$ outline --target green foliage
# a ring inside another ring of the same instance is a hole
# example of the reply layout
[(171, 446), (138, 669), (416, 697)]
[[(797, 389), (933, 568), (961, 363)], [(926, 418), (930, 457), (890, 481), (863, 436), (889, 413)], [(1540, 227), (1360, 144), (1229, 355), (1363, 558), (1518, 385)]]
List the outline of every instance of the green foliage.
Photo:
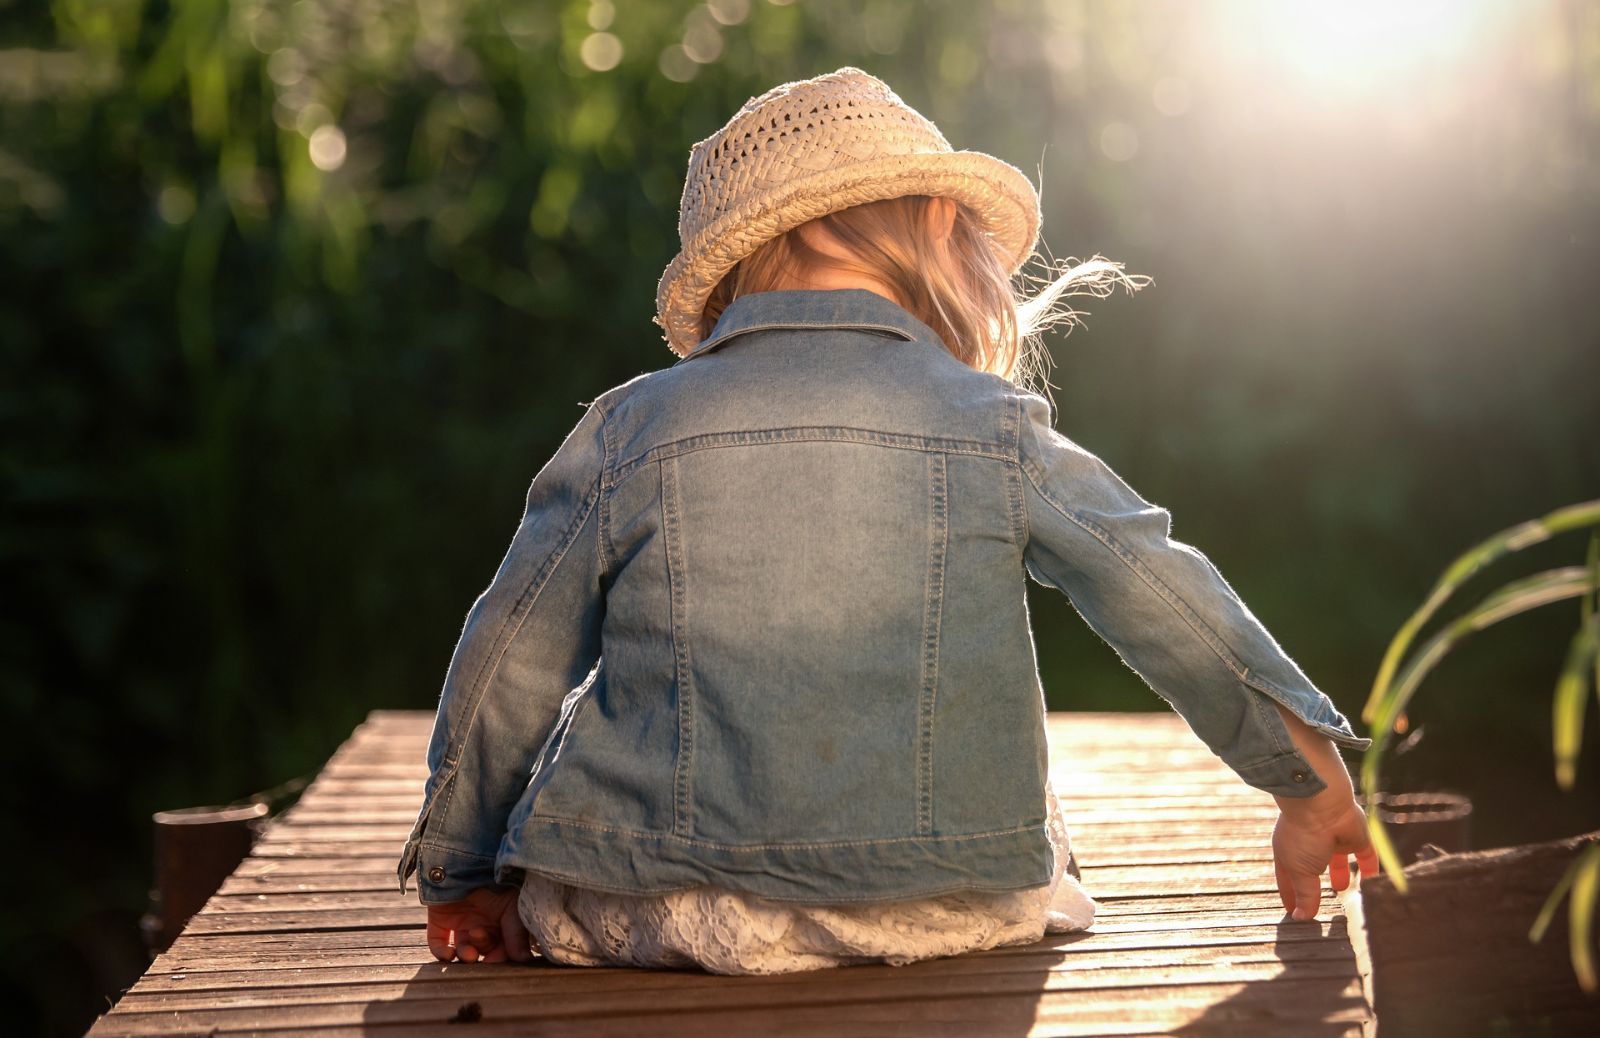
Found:
[(1541, 941), (1553, 921), (1561, 900), (1569, 895), (1569, 948), (1575, 974), (1582, 988), (1590, 992), (1600, 991), (1600, 970), (1596, 964), (1594, 932), (1596, 914), (1600, 907), (1600, 844), (1591, 844), (1575, 857), (1542, 908), (1530, 930), (1529, 940), (1536, 943)]
[[(1444, 571), (1420, 608), (1408, 618), (1387, 648), (1361, 718), (1371, 725), (1381, 711), (1398, 716), (1431, 662), (1448, 649), (1450, 643), (1435, 640), (1435, 654), (1420, 652), (1411, 677), (1396, 682), (1396, 671), (1419, 631), (1436, 613), (1440, 606), (1475, 574), (1506, 555), (1543, 542), (1560, 533), (1600, 523), (1600, 502), (1590, 502), (1568, 507), (1502, 531), (1460, 556)], [(1519, 597), (1508, 586), (1481, 607), (1482, 617), (1471, 629), (1477, 630), (1502, 618), (1554, 599), (1539, 596), (1538, 587), (1519, 588), (1537, 599), (1517, 608), (1507, 610)], [(1574, 574), (1551, 574), (1552, 586), (1560, 586)], [(1584, 621), (1589, 620), (1590, 598), (1584, 597)], [(1580, 588), (1587, 577), (1581, 572), (1575, 575)], [(1555, 597), (1578, 597), (1575, 592)], [(1386, 731), (1391, 725), (1377, 726)]]
[[(1573, 598), (1581, 599), (1580, 623), (1557, 681), (1554, 699), (1553, 736), (1557, 783), (1564, 791), (1574, 788), (1588, 690), (1600, 698), (1600, 616), (1594, 607), (1600, 596), (1600, 499), (1564, 507), (1541, 518), (1521, 523), (1483, 541), (1448, 565), (1422, 606), (1403, 624), (1386, 651), (1362, 718), (1371, 725), (1372, 744), (1364, 756), (1361, 772), (1370, 832), (1385, 871), (1399, 892), (1408, 890), (1404, 867), (1380, 819), (1380, 766), (1385, 749), (1424, 677), (1467, 635), (1540, 606)], [(1597, 527), (1591, 535), (1585, 565), (1550, 570), (1508, 582), (1441, 629), (1408, 657), (1417, 633), (1470, 577), (1502, 558), (1564, 532)], [(1586, 991), (1599, 991), (1592, 947), (1596, 887), (1600, 880), (1600, 848), (1591, 846), (1578, 856), (1546, 902), (1529, 935), (1535, 942), (1543, 936), (1562, 897), (1571, 892), (1572, 959), (1576, 976)]]

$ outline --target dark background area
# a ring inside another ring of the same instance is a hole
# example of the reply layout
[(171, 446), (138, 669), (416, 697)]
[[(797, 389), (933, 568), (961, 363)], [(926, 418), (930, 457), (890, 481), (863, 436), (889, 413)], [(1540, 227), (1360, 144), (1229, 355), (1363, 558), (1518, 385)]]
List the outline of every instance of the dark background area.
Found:
[[(78, 1033), (144, 965), (137, 925), (151, 880), (150, 812), (238, 799), (314, 770), (372, 707), (432, 708), (464, 615), (505, 551), (532, 476), (596, 394), (673, 360), (652, 323), (656, 280), (676, 249), (676, 212), (688, 149), (766, 87), (854, 63), (884, 78), (960, 147), (1001, 155), (1041, 184), (1046, 248), (1056, 257), (1107, 255), (1155, 282), (1137, 295), (1085, 301), (1087, 325), (1051, 341), (1060, 427), (1175, 515), (1174, 537), (1201, 547), (1313, 679), (1355, 719), (1388, 639), (1453, 556), (1499, 528), (1600, 492), (1600, 6), (1570, 2), (1327, 5), (868, 0), (456, 3), (246, 0), (139, 4), (0, 0), (0, 694), (16, 750), (3, 794), (14, 892), (0, 925), (3, 1000), (24, 1032)], [(1395, 786), (1461, 789), (1475, 798), (1480, 846), (1544, 839), (1600, 826), (1594, 720), (1574, 793), (1554, 786), (1549, 695), (1578, 615), (1555, 606), (1480, 634), (1430, 678), (1410, 715), (1424, 737), (1386, 770)], [(1033, 595), (1037, 650), (1052, 709), (1166, 709), (1057, 596)], [(1507, 563), (1502, 575), (1582, 558), (1583, 540), (1571, 535)]]

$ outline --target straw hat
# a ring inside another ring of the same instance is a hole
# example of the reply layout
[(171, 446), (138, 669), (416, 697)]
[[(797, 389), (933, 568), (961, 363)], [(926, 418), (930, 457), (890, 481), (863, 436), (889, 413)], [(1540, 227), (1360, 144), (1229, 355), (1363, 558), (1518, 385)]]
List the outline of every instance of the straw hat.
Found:
[(1015, 166), (977, 151), (955, 151), (936, 126), (897, 96), (887, 84), (860, 69), (848, 66), (829, 74), (777, 86), (747, 101), (722, 129), (692, 147), (680, 207), (679, 232), (682, 248), (666, 269), (658, 285), (656, 321), (673, 351), (684, 356), (700, 341), (700, 322), (707, 300), (724, 275), (760, 245), (805, 222), (851, 206), (906, 195), (945, 196), (967, 205), (1008, 262), (1008, 273), (1014, 274), (1033, 252), (1041, 220), (1038, 191)]

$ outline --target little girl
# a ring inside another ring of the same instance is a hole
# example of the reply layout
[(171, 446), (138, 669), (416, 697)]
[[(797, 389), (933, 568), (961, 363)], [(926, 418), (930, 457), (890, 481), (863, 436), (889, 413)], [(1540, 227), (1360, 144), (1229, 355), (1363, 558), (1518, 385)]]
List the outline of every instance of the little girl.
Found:
[(873, 76), (849, 67), (762, 93), (692, 151), (680, 211), (681, 250), (660, 279), (657, 322), (681, 361), (600, 395), (531, 485), (522, 521), (492, 583), (472, 608), (447, 675), (430, 746), (425, 800), (399, 866), (400, 883), (417, 870), (431, 948), (441, 960), (527, 960), (535, 949), (558, 963), (701, 967), (720, 973), (773, 973), (871, 961), (895, 963), (1037, 940), (1048, 930), (1086, 929), (1097, 907), (1080, 885), (1047, 771), (1044, 707), (1025, 600), (1025, 574), (1066, 593), (1081, 614), (1244, 781), (1276, 795), (1282, 813), (1272, 841), (1281, 897), (1296, 919), (1315, 916), (1324, 868), (1343, 890), (1352, 852), (1367, 875), (1377, 868), (1336, 744), (1366, 747), (1198, 551), (1169, 539), (1169, 514), (1142, 499), (1096, 457), (1054, 432), (1048, 402), (1028, 391), (1042, 328), (1075, 315), (1055, 305), (1064, 294), (1137, 287), (1116, 265), (1101, 260), (1066, 269), (1028, 301), (1011, 288), (1040, 230), (1039, 196), (1019, 170), (985, 153), (953, 150), (940, 131)]

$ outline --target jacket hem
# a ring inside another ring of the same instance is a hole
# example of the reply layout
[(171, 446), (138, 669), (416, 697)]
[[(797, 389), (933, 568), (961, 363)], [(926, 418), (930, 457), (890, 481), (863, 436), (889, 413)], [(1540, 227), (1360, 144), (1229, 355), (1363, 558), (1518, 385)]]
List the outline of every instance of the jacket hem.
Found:
[(1049, 884), (1053, 874), (1053, 854), (1044, 822), (996, 832), (950, 836), (916, 836), (883, 840), (731, 845), (685, 838), (671, 833), (615, 829), (567, 820), (533, 817), (508, 839), (497, 861), (497, 879), (513, 882), (518, 871), (533, 872), (570, 885), (630, 895), (657, 895), (702, 886), (714, 886), (771, 900), (826, 904), (889, 901), (936, 896), (960, 890), (1003, 892)]

